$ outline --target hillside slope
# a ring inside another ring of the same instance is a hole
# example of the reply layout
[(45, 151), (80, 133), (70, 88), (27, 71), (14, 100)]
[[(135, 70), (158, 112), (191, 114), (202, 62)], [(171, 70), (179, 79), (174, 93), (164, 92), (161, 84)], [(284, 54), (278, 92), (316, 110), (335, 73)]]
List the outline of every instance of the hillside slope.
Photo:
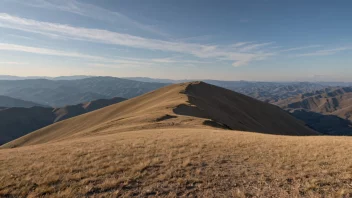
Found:
[(24, 107), (28, 108), (29, 107), (40, 106), (44, 106), (33, 102), (23, 100), (10, 97), (6, 96), (4, 96), (0, 95), (0, 107)]
[(305, 127), (303, 123), (297, 120), (276, 106), (265, 103), (223, 88), (218, 87), (201, 82), (192, 82), (173, 85), (168, 86), (138, 97), (86, 114), (54, 124), (36, 131), (9, 143), (4, 145), (3, 148), (7, 148), (51, 142), (75, 138), (129, 131), (135, 131), (147, 129), (178, 128), (217, 128), (259, 132), (263, 133), (287, 135), (316, 135), (316, 132)]
[(344, 87), (342, 88), (328, 88), (305, 94), (279, 101), (275, 103), (275, 104), (288, 111), (295, 117), (303, 121), (308, 124), (311, 128), (321, 133), (331, 135), (352, 135), (352, 87)]
[(311, 111), (318, 113), (335, 115), (340, 117), (344, 119), (348, 119), (352, 120), (352, 87), (346, 87), (342, 88), (335, 88), (325, 89), (315, 92), (295, 97), (275, 103), (280, 107), (288, 109), (303, 109)]
[(193, 128), (178, 128), (141, 130), (75, 139), (53, 143), (36, 145), (10, 149), (0, 149), (0, 197), (154, 197), (275, 197), (279, 198), (306, 197), (352, 197), (351, 181), (352, 183), (351, 167), (352, 137), (314, 136), (281, 136), (216, 129), (191, 127)]
[(6, 143), (29, 133), (36, 130), (54, 123), (76, 116), (99, 109), (125, 100), (127, 100), (123, 98), (115, 98), (111, 99), (102, 99), (94, 101), (76, 105), (67, 106), (59, 108), (34, 107), (28, 108), (8, 108), (0, 110), (0, 145)]

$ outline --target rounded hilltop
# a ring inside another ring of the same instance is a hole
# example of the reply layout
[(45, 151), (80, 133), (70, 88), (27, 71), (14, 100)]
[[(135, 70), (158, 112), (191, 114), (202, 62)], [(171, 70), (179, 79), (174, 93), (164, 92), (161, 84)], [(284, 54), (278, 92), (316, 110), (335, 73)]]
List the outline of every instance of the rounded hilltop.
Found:
[(51, 142), (97, 135), (135, 131), (150, 129), (166, 129), (170, 128), (177, 129), (190, 129), (194, 128), (207, 129), (211, 128), (255, 132), (271, 134), (288, 135), (317, 135), (318, 133), (308, 128), (301, 122), (297, 120), (284, 111), (277, 107), (235, 92), (199, 81), (170, 85), (148, 93), (104, 108), (59, 122), (38, 130), (2, 146), (3, 148), (16, 147), (20, 146)]

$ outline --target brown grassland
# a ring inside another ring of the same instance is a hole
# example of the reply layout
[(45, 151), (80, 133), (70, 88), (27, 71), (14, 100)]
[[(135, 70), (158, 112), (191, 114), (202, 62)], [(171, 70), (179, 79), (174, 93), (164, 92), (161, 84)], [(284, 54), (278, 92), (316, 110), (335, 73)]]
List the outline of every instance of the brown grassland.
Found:
[(352, 139), (344, 137), (299, 137), (270, 135), (226, 130), (196, 129), (158, 129), (99, 136), (11, 149), (5, 149), (0, 151), (0, 197), (7, 197), (109, 197), (151, 196), (174, 197), (181, 196), (198, 197), (352, 197), (352, 165), (350, 156)]
[(53, 124), (38, 130), (0, 147), (7, 148), (32, 145), (44, 143), (69, 140), (73, 138), (79, 138), (104, 134), (143, 130), (148, 129), (171, 128), (209, 128), (209, 126), (220, 128), (229, 128), (241, 131), (253, 131), (272, 134), (291, 135), (317, 135), (316, 132), (304, 126), (304, 124), (294, 118), (280, 108), (254, 99), (235, 92), (201, 82), (194, 82), (171, 85), (138, 97), (121, 102), (120, 103)]
[[(53, 124), (2, 146), (0, 150), (0, 197), (162, 197), (352, 197), (352, 161), (350, 155), (352, 151), (352, 139), (347, 137), (304, 136), (318, 134), (279, 108), (227, 90), (208, 85), (204, 83), (197, 82), (169, 86), (141, 96), (86, 114)], [(246, 132), (242, 131), (257, 131), (262, 133)]]

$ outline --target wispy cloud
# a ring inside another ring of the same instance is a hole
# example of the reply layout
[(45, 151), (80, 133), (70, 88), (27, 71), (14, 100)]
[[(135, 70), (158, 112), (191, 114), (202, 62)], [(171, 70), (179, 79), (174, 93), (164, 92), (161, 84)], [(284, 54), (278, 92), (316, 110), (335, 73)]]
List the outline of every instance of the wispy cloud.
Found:
[(266, 46), (272, 45), (274, 43), (272, 42), (267, 42), (269, 43), (252, 44), (247, 45), (240, 49), (241, 52), (248, 52), (254, 50), (260, 49)]
[(21, 62), (8, 61), (6, 62), (5, 60), (4, 62), (0, 62), (0, 65), (22, 65), (27, 63)]
[(157, 28), (155, 26), (143, 24), (121, 13), (108, 10), (109, 9), (102, 8), (95, 5), (86, 3), (80, 2), (76, 0), (32, 0), (28, 1), (18, 0), (10, 0), (18, 3), (23, 4), (28, 6), (41, 8), (54, 10), (58, 10), (71, 13), (82, 16), (111, 23), (119, 24), (127, 26), (131, 26), (138, 29), (161, 36), (166, 37), (170, 36), (166, 33), (161, 31)]
[(8, 34), (9, 37), (17, 38), (17, 39), (32, 40), (36, 40), (33, 38), (29, 37), (20, 35), (12, 34)]
[(336, 54), (336, 53), (349, 50), (352, 50), (352, 47), (342, 47), (333, 49), (320, 50), (313, 52), (301, 54), (300, 54), (295, 55), (301, 57), (306, 56), (323, 56)]
[(151, 59), (152, 62), (159, 63), (179, 63), (196, 64), (207, 64), (211, 63), (210, 61), (206, 61), (190, 60), (186, 60), (181, 57), (170, 57), (166, 58), (159, 58)]
[[(113, 58), (98, 56), (89, 55), (75, 52), (70, 52), (58, 50), (49, 49), (45, 48), (40, 48), (27, 46), (19, 45), (4, 43), (0, 43), (0, 51), (10, 51), (23, 52), (35, 54), (55, 56), (75, 58), (86, 60), (93, 63), (90, 64), (93, 65), (99, 66), (103, 65), (107, 66), (112, 65), (114, 65), (115, 69), (118, 65), (118, 67), (129, 67), (134, 66), (132, 67), (149, 66), (153, 64), (153, 62), (152, 61), (144, 60), (133, 59)], [(17, 62), (3, 62), (3, 64), (17, 64)]]
[(242, 47), (249, 44), (254, 43), (252, 42), (238, 42), (240, 43), (236, 43), (229, 46), (232, 48), (237, 48)]
[[(204, 63), (210, 63), (205, 61), (187, 60), (176, 57), (153, 59), (128, 58), (118, 57), (106, 57), (89, 55), (75, 52), (69, 52), (65, 51), (34, 47), (4, 43), (0, 43), (0, 51), (10, 51), (23, 52), (35, 54), (45, 55), (66, 57), (77, 58), (87, 60), (93, 62), (88, 65), (102, 67), (102, 66), (115, 68), (128, 67), (134, 67), (149, 66), (161, 64), (171, 64), (169, 63), (177, 64), (181, 64)], [(0, 62), (1, 64), (25, 64), (21, 62)]]
[(83, 40), (88, 41), (116, 45), (152, 50), (158, 50), (186, 54), (190, 54), (200, 58), (210, 58), (233, 61), (233, 66), (240, 66), (245, 65), (253, 61), (266, 59), (265, 58), (273, 55), (273, 53), (267, 52), (263, 52), (265, 51), (264, 47), (271, 45), (273, 43), (253, 43), (249, 44), (243, 43), (237, 45), (237, 48), (231, 48), (228, 46), (206, 45), (193, 43), (179, 42), (175, 42), (155, 39), (151, 39), (100, 29), (92, 29), (61, 24), (44, 22), (21, 18), (4, 13), (0, 13), (0, 27), (16, 29), (29, 32), (39, 33), (45, 35), (57, 35), (69, 39)]
[(187, 42), (206, 41), (210, 40), (212, 36), (210, 35), (201, 35), (199, 36), (195, 36), (183, 38), (175, 39), (173, 40), (180, 42)]
[(301, 50), (313, 48), (318, 48), (323, 46), (319, 45), (307, 45), (309, 46), (305, 46), (292, 48), (280, 50), (279, 52), (287, 52)]
[(47, 55), (60, 56), (71, 57), (78, 58), (82, 58), (94, 60), (104, 60), (106, 59), (101, 57), (95, 56), (87, 55), (79, 53), (62, 51), (54, 50), (43, 48), (30, 47), (28, 46), (19, 45), (4, 43), (0, 43), (0, 50), (7, 51), (14, 51), (25, 52), (30, 53)]

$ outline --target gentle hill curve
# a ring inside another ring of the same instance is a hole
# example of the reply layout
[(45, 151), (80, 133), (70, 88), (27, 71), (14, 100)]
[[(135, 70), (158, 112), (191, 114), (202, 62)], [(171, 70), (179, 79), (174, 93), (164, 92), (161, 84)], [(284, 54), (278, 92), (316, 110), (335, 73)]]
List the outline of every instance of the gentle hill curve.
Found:
[(318, 133), (304, 126), (302, 122), (297, 120), (284, 111), (277, 107), (226, 89), (200, 82), (194, 82), (171, 85), (146, 94), (111, 106), (89, 113), (56, 123), (36, 131), (9, 143), (4, 145), (3, 148), (7, 148), (51, 142), (83, 137), (121, 132), (149, 129), (176, 128), (218, 128), (286, 135), (317, 135)]
[(0, 145), (8, 142), (41, 128), (60, 121), (80, 115), (89, 112), (123, 101), (127, 99), (116, 97), (118, 98), (106, 99), (102, 99), (81, 104), (73, 105), (69, 105), (64, 107), (58, 108), (41, 107), (21, 108), (17, 107), (13, 108), (8, 108), (0, 109)]

